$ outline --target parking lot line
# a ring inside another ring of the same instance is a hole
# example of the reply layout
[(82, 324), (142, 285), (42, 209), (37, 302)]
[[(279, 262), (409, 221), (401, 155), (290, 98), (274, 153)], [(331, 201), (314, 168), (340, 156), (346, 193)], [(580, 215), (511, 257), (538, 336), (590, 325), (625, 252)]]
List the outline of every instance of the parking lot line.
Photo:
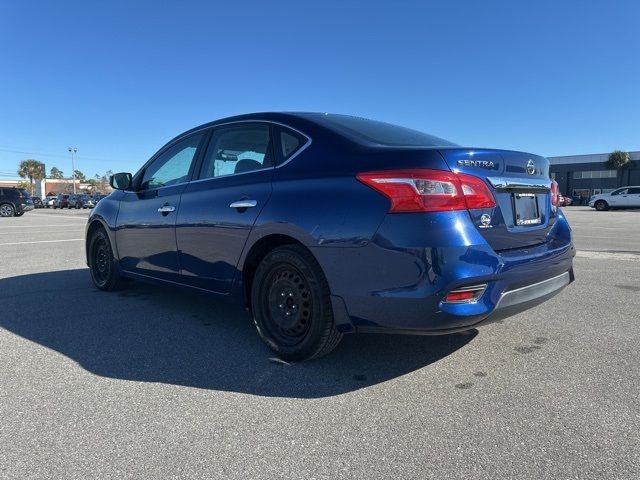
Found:
[[(7, 228), (32, 228), (59, 227), (70, 228), (70, 226), (66, 224), (46, 224), (44, 225), (4, 225), (3, 224), (2, 229)], [(85, 227), (83, 226), (85, 225), (79, 225), (76, 227), (81, 228)]]
[(77, 238), (79, 239), (68, 239), (52, 240), (32, 241), (20, 242), (0, 243), (0, 246), (6, 246), (17, 245), (30, 244), (53, 243), (62, 242), (83, 241), (86, 239), (82, 238)]
[(53, 217), (61, 219), (65, 219), (80, 220), (86, 222), (88, 217), (84, 216), (60, 215), (56, 214), (38, 213), (32, 213), (31, 212), (30, 217), (44, 216)]

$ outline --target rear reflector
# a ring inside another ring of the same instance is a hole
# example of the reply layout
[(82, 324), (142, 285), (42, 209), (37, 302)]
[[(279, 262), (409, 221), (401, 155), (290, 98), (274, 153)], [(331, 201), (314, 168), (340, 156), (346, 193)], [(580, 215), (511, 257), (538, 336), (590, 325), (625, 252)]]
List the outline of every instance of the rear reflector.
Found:
[(550, 194), (551, 192), (551, 204), (555, 206), (558, 206), (560, 202), (560, 196), (558, 184), (555, 180), (552, 180)]
[(409, 170), (392, 170), (357, 174), (357, 179), (387, 197), (391, 202), (390, 212), (424, 212), (447, 211), (484, 208), (490, 208), (495, 206), (495, 201), (486, 184), (480, 178), (465, 174), (438, 170), (424, 169), (413, 169)]
[(486, 288), (486, 284), (464, 287), (459, 289), (453, 290), (446, 294), (442, 302), (449, 303), (469, 303), (476, 302), (481, 296)]

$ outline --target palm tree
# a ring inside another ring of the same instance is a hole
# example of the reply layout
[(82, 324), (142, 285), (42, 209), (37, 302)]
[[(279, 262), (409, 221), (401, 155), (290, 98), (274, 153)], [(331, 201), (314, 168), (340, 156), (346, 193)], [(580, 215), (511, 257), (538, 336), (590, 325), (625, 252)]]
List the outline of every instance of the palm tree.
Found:
[(22, 161), (19, 166), (18, 175), (23, 178), (28, 178), (31, 192), (32, 196), (34, 192), (33, 185), (34, 180), (42, 180), (45, 176), (45, 167), (43, 163), (36, 160), (31, 159), (27, 159)]
[(619, 150), (615, 150), (609, 155), (608, 159), (605, 163), (605, 168), (619, 170), (621, 178), (620, 179), (622, 184), (623, 171), (628, 168), (632, 166), (629, 153)]

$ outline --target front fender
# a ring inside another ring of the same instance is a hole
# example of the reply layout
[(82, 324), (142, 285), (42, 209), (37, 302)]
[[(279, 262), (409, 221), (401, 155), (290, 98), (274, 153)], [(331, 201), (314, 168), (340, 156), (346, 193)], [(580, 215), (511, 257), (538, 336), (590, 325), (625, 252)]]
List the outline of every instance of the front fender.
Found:
[(114, 191), (112, 194), (102, 199), (94, 209), (90, 213), (85, 231), (85, 255), (87, 264), (89, 263), (88, 258), (88, 244), (89, 236), (97, 226), (101, 226), (106, 231), (113, 250), (114, 257), (119, 260), (120, 259), (117, 246), (115, 233), (116, 229), (116, 224), (122, 195), (122, 191)]

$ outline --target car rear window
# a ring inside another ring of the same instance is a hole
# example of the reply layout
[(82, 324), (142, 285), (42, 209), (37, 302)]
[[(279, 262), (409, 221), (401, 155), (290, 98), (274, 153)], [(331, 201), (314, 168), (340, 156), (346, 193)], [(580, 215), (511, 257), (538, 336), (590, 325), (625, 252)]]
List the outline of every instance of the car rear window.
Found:
[(346, 134), (360, 138), (367, 141), (389, 146), (413, 146), (436, 147), (454, 147), (458, 145), (447, 140), (412, 129), (379, 121), (353, 116), (334, 114), (312, 114), (315, 120), (333, 129)]

